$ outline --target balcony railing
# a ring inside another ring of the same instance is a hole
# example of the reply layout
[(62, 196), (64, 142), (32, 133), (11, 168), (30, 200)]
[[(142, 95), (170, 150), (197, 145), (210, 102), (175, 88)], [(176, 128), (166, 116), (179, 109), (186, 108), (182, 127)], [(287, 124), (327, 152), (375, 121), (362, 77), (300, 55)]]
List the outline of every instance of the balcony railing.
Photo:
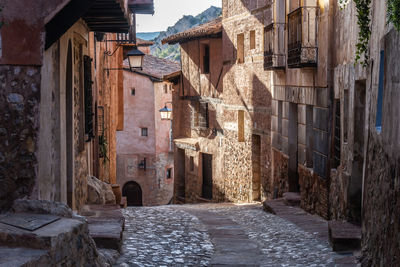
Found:
[(264, 69), (267, 70), (280, 69), (284, 69), (286, 65), (285, 58), (285, 23), (275, 23), (270, 25), (265, 28), (265, 37), (264, 65)]
[(309, 7), (301, 7), (288, 14), (288, 54), (287, 63), (289, 68), (316, 67), (318, 62), (318, 52), (317, 39), (318, 23), (319, 7)]

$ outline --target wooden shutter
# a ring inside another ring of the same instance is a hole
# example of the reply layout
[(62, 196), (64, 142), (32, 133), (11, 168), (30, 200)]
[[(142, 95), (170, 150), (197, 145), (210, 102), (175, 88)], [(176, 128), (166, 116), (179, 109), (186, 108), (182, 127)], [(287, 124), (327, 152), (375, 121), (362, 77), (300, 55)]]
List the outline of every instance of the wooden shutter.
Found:
[(93, 88), (92, 73), (92, 59), (88, 56), (84, 56), (84, 93), (85, 115), (85, 133), (87, 138), (86, 142), (90, 142), (94, 137), (94, 129), (93, 114), (94, 116), (93, 109), (93, 91), (92, 86)]

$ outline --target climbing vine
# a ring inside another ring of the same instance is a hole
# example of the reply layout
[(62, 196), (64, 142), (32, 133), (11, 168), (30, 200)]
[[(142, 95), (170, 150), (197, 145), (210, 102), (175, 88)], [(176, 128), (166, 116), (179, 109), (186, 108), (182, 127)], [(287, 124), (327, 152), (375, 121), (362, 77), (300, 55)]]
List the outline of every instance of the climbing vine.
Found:
[[(371, 0), (354, 0), (356, 6), (357, 12), (357, 22), (359, 29), (358, 41), (356, 45), (356, 55), (355, 62), (358, 63), (360, 62), (362, 66), (367, 67), (369, 59), (369, 54), (368, 47), (371, 34), (371, 30), (370, 26), (371, 22), (370, 15), (370, 8)], [(360, 61), (363, 55), (364, 55), (363, 61), (361, 63)]]
[(397, 31), (400, 31), (400, 0), (387, 0), (387, 12), (388, 22), (394, 23), (393, 24)]

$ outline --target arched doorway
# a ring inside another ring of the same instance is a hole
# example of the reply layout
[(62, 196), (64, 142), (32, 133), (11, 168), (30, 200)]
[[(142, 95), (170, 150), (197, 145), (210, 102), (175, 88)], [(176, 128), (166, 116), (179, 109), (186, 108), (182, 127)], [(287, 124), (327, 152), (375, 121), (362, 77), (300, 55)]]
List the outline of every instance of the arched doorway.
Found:
[(142, 206), (142, 192), (141, 188), (139, 184), (135, 182), (129, 182), (125, 184), (123, 188), (123, 196), (127, 197), (127, 205), (130, 206)]

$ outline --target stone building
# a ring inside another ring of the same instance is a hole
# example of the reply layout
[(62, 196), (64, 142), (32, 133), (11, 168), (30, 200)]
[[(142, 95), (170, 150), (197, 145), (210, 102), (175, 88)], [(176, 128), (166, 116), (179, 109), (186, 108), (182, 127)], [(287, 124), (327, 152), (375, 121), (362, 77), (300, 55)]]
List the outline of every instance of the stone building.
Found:
[(174, 87), (173, 98), (173, 132), (175, 146), (174, 150), (175, 180), (175, 202), (192, 203), (208, 201), (225, 201), (225, 183), (222, 146), (224, 142), (222, 124), (223, 109), (222, 105), (223, 81), (223, 63), (221, 54), (222, 48), (222, 18), (210, 22), (164, 39), (163, 42), (171, 44), (180, 43), (181, 49), (181, 56), (182, 74), (180, 79)]
[[(0, 142), (0, 211), (7, 210), (15, 199), (25, 197), (66, 203), (76, 211), (86, 202), (86, 179), (88, 175), (98, 175), (106, 181), (115, 183), (115, 144), (118, 92), (122, 92), (122, 71), (110, 71), (115, 68), (122, 68), (122, 53), (117, 42), (115, 34), (100, 34), (105, 38), (115, 40), (107, 43), (94, 32), (127, 32), (131, 29), (132, 15), (136, 8), (145, 13), (152, 12), (152, 4), (143, 9), (133, 0), (128, 0), (82, 1), (75, 0), (65, 1), (1, 1), (2, 17), (5, 23), (1, 29), (1, 43), (0, 72), (2, 83), (0, 102), (4, 114), (0, 119), (0, 131), (3, 138)], [(103, 126), (108, 129), (109, 148), (107, 152), (109, 161), (103, 167), (99, 155), (99, 106), (105, 107), (103, 115)], [(105, 56), (111, 51), (117, 51), (112, 57)], [(107, 13), (101, 12), (106, 7)]]
[(331, 59), (329, 34), (332, 26), (329, 1), (270, 1), (265, 11), (264, 24), (264, 68), (272, 73), (272, 119), (271, 123), (272, 139), (272, 151), (271, 158), (272, 178), (266, 190), (270, 197), (281, 197), (284, 192), (297, 192), (301, 194), (301, 206), (306, 210), (317, 214), (328, 219), (330, 142), (331, 112), (330, 93), (332, 89), (329, 64)]
[[(124, 67), (124, 100), (123, 104), (124, 112), (124, 125), (123, 130), (117, 132), (117, 183), (121, 185), (123, 194), (127, 199), (128, 205), (140, 206), (163, 205), (170, 203), (173, 195), (173, 175), (174, 171), (171, 121), (162, 120), (159, 110), (166, 105), (170, 107), (172, 99), (172, 83), (164, 81), (163, 77), (180, 71), (180, 65), (173, 61), (162, 59), (149, 55), (145, 55), (142, 70), (130, 70), (127, 61)], [(144, 52), (148, 46), (143, 46)]]
[(174, 95), (174, 114), (176, 182), (175, 193), (178, 201), (194, 202), (205, 201), (213, 201), (246, 202), (259, 201), (266, 195), (262, 189), (270, 175), (270, 166), (264, 163), (269, 162), (270, 154), (270, 109), (271, 103), (270, 74), (263, 69), (263, 24), (259, 17), (262, 13), (258, 6), (246, 7), (239, 1), (223, 1), (223, 17), (185, 32), (166, 38), (164, 42), (181, 44), (182, 64), (182, 79), (179, 92)]
[(225, 191), (226, 199), (231, 201), (248, 202), (264, 200), (269, 195), (268, 188), (271, 172), (271, 133), (270, 129), (271, 119), (271, 74), (264, 70), (264, 29), (267, 16), (267, 1), (242, 1), (224, 0), (222, 5), (223, 11), (223, 48), (222, 52), (224, 69), (223, 84), (223, 102), (224, 106), (223, 121), (223, 126), (225, 138), (224, 147)]
[(337, 169), (332, 169), (330, 192), (331, 208), (331, 219), (345, 220), (362, 225), (362, 266), (400, 266), (400, 196), (398, 154), (399, 145), (398, 116), (399, 86), (398, 77), (400, 72), (398, 62), (400, 42), (400, 34), (394, 29), (393, 25), (387, 23), (387, 13), (386, 1), (371, 1), (370, 12), (372, 33), (369, 43), (369, 63), (366, 68), (355, 64), (355, 46), (357, 42), (358, 30), (355, 5), (353, 0), (341, 10), (337, 5), (334, 10), (334, 14), (336, 29), (334, 46), (343, 48), (334, 52), (334, 68), (335, 128), (334, 135), (337, 149), (335, 155)]

